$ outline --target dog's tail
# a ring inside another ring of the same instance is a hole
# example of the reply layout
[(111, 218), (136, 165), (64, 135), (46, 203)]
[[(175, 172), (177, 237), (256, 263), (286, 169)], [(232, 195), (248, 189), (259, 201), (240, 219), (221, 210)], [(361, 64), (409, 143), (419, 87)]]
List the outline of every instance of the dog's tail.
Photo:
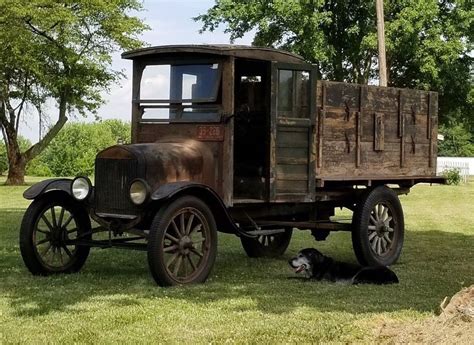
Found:
[(362, 269), (354, 276), (353, 280), (353, 284), (388, 284), (399, 283), (398, 278), (394, 272), (388, 268), (383, 266), (378, 267), (366, 267)]

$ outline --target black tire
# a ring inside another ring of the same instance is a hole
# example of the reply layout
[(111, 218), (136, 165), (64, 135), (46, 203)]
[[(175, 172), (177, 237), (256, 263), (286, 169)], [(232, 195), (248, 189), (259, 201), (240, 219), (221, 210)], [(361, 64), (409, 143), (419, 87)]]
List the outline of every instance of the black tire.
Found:
[(355, 254), (360, 264), (371, 266), (388, 266), (394, 264), (400, 257), (404, 239), (404, 217), (402, 207), (397, 194), (389, 188), (384, 186), (380, 186), (366, 192), (358, 203), (353, 215), (352, 226), (352, 241)]
[(23, 260), (29, 271), (34, 275), (47, 275), (63, 273), (74, 273), (79, 271), (84, 264), (89, 254), (90, 248), (86, 246), (69, 245), (65, 242), (81, 235), (83, 240), (91, 239), (91, 234), (85, 234), (91, 231), (91, 225), (89, 217), (85, 209), (70, 197), (62, 194), (53, 193), (39, 198), (33, 201), (25, 212), (20, 229), (20, 249)]
[(259, 236), (256, 238), (240, 237), (243, 248), (248, 256), (253, 258), (264, 257), (277, 257), (283, 255), (289, 245), (292, 235), (292, 228), (288, 228), (282, 233), (271, 235)]
[(154, 217), (150, 231), (148, 243), (148, 261), (151, 274), (158, 285), (165, 286), (192, 284), (205, 282), (209, 275), (215, 262), (217, 251), (217, 227), (213, 214), (207, 205), (201, 200), (192, 196), (183, 196), (163, 206)]

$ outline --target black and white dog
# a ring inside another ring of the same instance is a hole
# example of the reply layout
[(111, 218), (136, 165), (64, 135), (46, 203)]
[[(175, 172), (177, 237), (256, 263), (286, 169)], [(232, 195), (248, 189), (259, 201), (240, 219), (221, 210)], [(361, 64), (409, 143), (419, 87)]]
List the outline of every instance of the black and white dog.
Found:
[(357, 265), (346, 263), (338, 262), (324, 255), (314, 248), (307, 248), (302, 250), (293, 258), (289, 260), (290, 266), (294, 269), (296, 273), (305, 273), (306, 277), (317, 280), (327, 280), (333, 282), (343, 282), (351, 284), (359, 284), (363, 283), (374, 284), (387, 284), (398, 283), (399, 281), (395, 273), (388, 268), (383, 266), (373, 267), (364, 267)]

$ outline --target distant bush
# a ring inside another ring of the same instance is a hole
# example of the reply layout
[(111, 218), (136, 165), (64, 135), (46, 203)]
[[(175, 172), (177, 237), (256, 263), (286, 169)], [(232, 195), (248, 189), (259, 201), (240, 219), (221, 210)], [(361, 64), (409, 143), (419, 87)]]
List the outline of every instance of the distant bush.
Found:
[(118, 120), (108, 120), (98, 123), (68, 123), (64, 127), (40, 156), (31, 162), (27, 170), (28, 175), (43, 176), (71, 176), (82, 175), (89, 176), (93, 174), (95, 157), (98, 152), (110, 146), (115, 145), (119, 141), (126, 143), (130, 143), (130, 124)]
[(455, 168), (450, 169), (444, 170), (442, 175), (446, 178), (448, 186), (449, 185), (459, 185), (461, 181), (461, 177), (460, 170)]
[(37, 176), (44, 177), (53, 176), (53, 174), (50, 169), (46, 163), (46, 162), (42, 161), (41, 156), (37, 158), (36, 158), (29, 162), (26, 170), (26, 174), (32, 176)]

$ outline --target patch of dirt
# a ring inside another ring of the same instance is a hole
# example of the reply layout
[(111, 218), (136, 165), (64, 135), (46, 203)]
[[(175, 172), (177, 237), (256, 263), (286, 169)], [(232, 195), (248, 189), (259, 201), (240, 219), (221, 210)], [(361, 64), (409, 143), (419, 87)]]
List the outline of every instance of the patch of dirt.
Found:
[(436, 344), (474, 344), (474, 285), (463, 289), (457, 293), (450, 299), (446, 298), (440, 305), (439, 315), (421, 322), (409, 323), (385, 323), (379, 331), (378, 341), (392, 343), (413, 343)]

